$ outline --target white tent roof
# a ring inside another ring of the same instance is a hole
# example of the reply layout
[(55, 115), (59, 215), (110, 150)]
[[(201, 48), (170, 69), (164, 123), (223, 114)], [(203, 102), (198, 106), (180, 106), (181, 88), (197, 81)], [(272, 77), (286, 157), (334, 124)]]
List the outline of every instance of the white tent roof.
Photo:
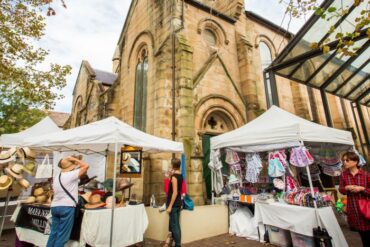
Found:
[(25, 146), (32, 147), (40, 147), (47, 148), (58, 151), (67, 151), (76, 150), (87, 153), (98, 152), (102, 152), (107, 150), (114, 151), (116, 142), (119, 145), (128, 145), (142, 147), (143, 151), (156, 152), (160, 151), (167, 152), (183, 152), (183, 144), (180, 142), (176, 142), (150, 135), (143, 132), (121, 121), (114, 117), (111, 117), (72, 129), (65, 130), (59, 133), (45, 135), (26, 139)]
[(273, 105), (270, 109), (260, 116), (249, 123), (239, 128), (216, 137), (211, 138), (211, 149), (217, 149), (227, 147), (234, 147), (242, 149), (249, 146), (276, 145), (283, 147), (298, 145), (300, 141), (307, 142), (331, 143), (349, 145), (354, 145), (352, 136), (350, 132), (332, 128), (317, 124), (296, 116)]
[(42, 135), (49, 133), (59, 132), (62, 131), (51, 118), (47, 116), (39, 122), (31, 127), (23, 131), (17, 133), (11, 134), (5, 134), (1, 135), (0, 140), (0, 145), (6, 147), (19, 146), (23, 146), (24, 144), (24, 139), (30, 137)]

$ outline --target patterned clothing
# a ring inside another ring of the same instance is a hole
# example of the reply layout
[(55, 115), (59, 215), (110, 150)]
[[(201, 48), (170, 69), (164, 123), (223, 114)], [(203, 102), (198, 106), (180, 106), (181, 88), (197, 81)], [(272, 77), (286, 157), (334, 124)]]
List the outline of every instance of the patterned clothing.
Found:
[[(370, 231), (370, 220), (367, 220), (361, 213), (358, 206), (358, 199), (364, 199), (368, 197), (370, 198), (370, 174), (360, 169), (356, 175), (354, 176), (347, 170), (343, 172), (340, 178), (340, 184), (339, 189), (340, 193), (347, 195), (347, 214), (348, 222), (351, 228), (352, 229), (360, 231)], [(361, 186), (365, 187), (365, 190), (361, 192), (355, 193), (346, 190), (344, 186), (353, 185)]]

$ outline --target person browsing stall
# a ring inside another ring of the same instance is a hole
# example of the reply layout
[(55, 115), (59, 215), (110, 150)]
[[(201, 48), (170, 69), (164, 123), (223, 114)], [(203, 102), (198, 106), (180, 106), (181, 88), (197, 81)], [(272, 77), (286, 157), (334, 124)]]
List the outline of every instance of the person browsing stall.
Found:
[(370, 220), (361, 214), (359, 206), (359, 199), (365, 199), (370, 197), (370, 174), (359, 167), (359, 156), (354, 152), (347, 152), (343, 155), (342, 159), (345, 169), (342, 174), (340, 178), (340, 183), (339, 190), (341, 194), (347, 195), (347, 217), (349, 226), (351, 230), (358, 231), (361, 237), (362, 242), (364, 247), (370, 247)]
[[(167, 207), (166, 212), (170, 214), (169, 223), (169, 231), (172, 235), (172, 237), (175, 242), (175, 246), (177, 247), (181, 246), (181, 232), (179, 218), (180, 220), (180, 213), (182, 202), (181, 198), (181, 194), (183, 179), (182, 175), (180, 171), (181, 161), (175, 157), (171, 162), (173, 172), (171, 176), (171, 181), (169, 187), (166, 204)], [(166, 243), (167, 246), (171, 246), (170, 243)]]
[[(76, 203), (78, 200), (78, 186), (79, 178), (87, 173), (89, 165), (83, 161), (71, 156), (59, 160), (58, 166), (61, 170), (60, 174), (54, 178), (53, 187), (54, 193), (54, 197), (51, 204), (52, 223), (51, 228), (51, 232), (47, 243), (47, 247), (63, 247), (70, 237), (75, 218), (75, 211)], [(68, 193), (62, 188), (64, 187), (68, 192)]]

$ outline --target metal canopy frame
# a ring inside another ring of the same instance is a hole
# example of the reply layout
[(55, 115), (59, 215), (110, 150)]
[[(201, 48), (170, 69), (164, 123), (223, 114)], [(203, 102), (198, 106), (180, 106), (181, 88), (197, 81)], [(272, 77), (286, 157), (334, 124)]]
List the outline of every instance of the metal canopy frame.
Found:
[[(339, 0), (324, 0), (320, 7), (325, 10), (332, 6), (338, 6), (344, 7), (349, 10), (342, 16), (332, 20), (331, 23), (325, 23), (335, 28), (334, 33), (330, 34), (321, 32), (323, 23), (320, 16), (313, 14), (306, 23), (271, 64), (269, 67), (264, 70), (264, 74), (270, 74), (270, 80), (274, 80), (275, 75), (277, 75), (319, 90), (322, 98), (327, 125), (331, 127), (333, 126), (327, 97), (327, 93), (346, 99), (356, 104), (358, 113), (365, 139), (365, 143), (370, 147), (369, 135), (367, 131), (360, 105), (370, 107), (370, 100), (368, 96), (370, 93), (370, 58), (365, 54), (370, 54), (370, 42), (366, 33), (369, 26), (365, 27), (359, 31), (359, 35), (354, 39), (355, 45), (360, 47), (356, 52), (356, 56), (340, 56), (337, 48), (340, 40), (332, 37), (339, 28), (342, 33), (350, 32), (354, 32), (355, 27), (352, 22), (358, 13), (366, 7), (365, 3), (355, 6), (354, 1), (344, 1), (347, 5), (343, 6), (343, 1)], [(320, 47), (325, 40), (330, 37), (332, 41), (326, 45), (329, 47), (329, 52), (324, 54)], [(317, 48), (311, 48), (310, 44), (315, 37), (317, 34)], [(276, 100), (275, 104), (279, 104)]]

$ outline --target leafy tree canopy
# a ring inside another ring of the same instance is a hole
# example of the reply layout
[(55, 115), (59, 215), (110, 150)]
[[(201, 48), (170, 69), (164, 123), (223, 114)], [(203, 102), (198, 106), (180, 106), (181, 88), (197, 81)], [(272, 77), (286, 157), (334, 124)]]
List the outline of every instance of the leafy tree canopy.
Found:
[(45, 26), (44, 10), (51, 1), (45, 0), (2, 0), (0, 3), (0, 134), (16, 132), (30, 126), (42, 118), (45, 113), (36, 109), (41, 109), (48, 110), (53, 108), (55, 100), (62, 98), (63, 96), (57, 93), (66, 85), (66, 77), (71, 71), (71, 66), (63, 66), (56, 64), (50, 64), (46, 70), (41, 68), (49, 51), (36, 46), (37, 42), (43, 37)]

